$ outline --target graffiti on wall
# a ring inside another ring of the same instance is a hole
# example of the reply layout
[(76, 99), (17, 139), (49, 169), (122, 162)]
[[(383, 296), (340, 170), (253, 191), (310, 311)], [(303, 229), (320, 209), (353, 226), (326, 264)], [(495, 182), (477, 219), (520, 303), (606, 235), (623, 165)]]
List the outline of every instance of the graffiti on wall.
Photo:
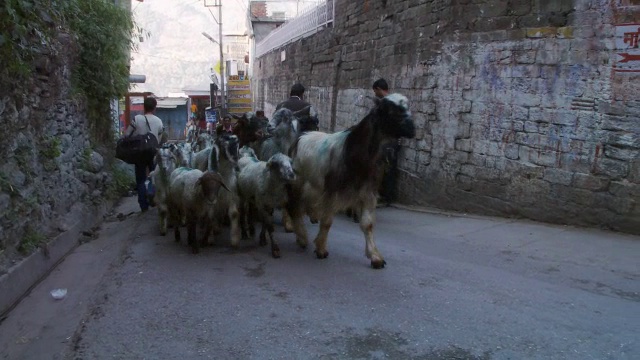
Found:
[(633, 23), (631, 24), (622, 24), (616, 25), (616, 34), (615, 38), (616, 52), (616, 58), (614, 66), (614, 71), (619, 72), (640, 72), (640, 50), (639, 46), (640, 28), (640, 23)]

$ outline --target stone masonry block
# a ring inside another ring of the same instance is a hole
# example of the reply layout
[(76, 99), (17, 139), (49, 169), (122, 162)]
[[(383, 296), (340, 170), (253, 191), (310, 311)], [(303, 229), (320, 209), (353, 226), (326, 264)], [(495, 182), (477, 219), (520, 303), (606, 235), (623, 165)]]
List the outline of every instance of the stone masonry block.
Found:
[(473, 144), (474, 140), (470, 139), (457, 139), (454, 146), (456, 150), (467, 152), (472, 152), (474, 147), (473, 148)]
[(633, 117), (610, 115), (604, 115), (603, 120), (602, 129), (607, 130), (624, 131), (633, 132), (637, 131), (638, 127), (638, 118)]
[(640, 201), (640, 185), (627, 182), (612, 182), (609, 188), (609, 192), (614, 195), (621, 198), (629, 198), (637, 200), (635, 201)]
[(536, 63), (543, 65), (556, 65), (560, 63), (562, 59), (562, 53), (564, 52), (557, 48), (556, 50), (538, 51), (536, 55)]
[(535, 28), (527, 28), (526, 30), (526, 34), (528, 38), (537, 38), (552, 37), (556, 36), (557, 30), (556, 28), (552, 27), (537, 27)]
[(638, 184), (640, 184), (640, 159), (636, 159), (636, 160), (630, 162), (630, 170), (628, 178), (629, 181)]
[(597, 158), (593, 167), (593, 173), (597, 175), (602, 175), (610, 177), (612, 179), (620, 179), (624, 178), (628, 175), (629, 171), (629, 164), (626, 162), (618, 160), (605, 158)]
[(608, 186), (610, 181), (609, 179), (581, 173), (575, 173), (573, 179), (572, 183), (574, 187), (595, 191), (600, 191), (605, 190)]
[(519, 159), (519, 146), (516, 144), (506, 144), (504, 147), (504, 156), (509, 159), (515, 160)]
[(534, 64), (536, 60), (536, 50), (518, 50), (516, 51), (515, 52), (515, 60), (517, 64)]
[(535, 149), (525, 146), (519, 146), (519, 156), (522, 161), (525, 161), (536, 165), (550, 167), (555, 167), (558, 161), (558, 154), (554, 151), (541, 150)]
[(470, 191), (472, 187), (473, 179), (472, 177), (462, 174), (457, 174), (455, 179), (456, 183), (460, 189), (467, 191)]
[(627, 161), (635, 160), (640, 158), (640, 149), (626, 148), (621, 148), (609, 145), (606, 145), (604, 150), (605, 156), (609, 158)]
[[(512, 109), (512, 116), (514, 120), (522, 121), (523, 122), (527, 120), (528, 120), (529, 113), (529, 109), (527, 107), (517, 106), (513, 106)], [(524, 122), (523, 124), (523, 129), (524, 127)]]
[(544, 175), (543, 179), (548, 182), (553, 183), (565, 185), (570, 185), (572, 181), (573, 176), (572, 172), (551, 168), (546, 168), (544, 171)]
[(622, 133), (612, 132), (605, 136), (607, 145), (612, 145), (616, 147), (628, 147), (636, 149), (640, 149), (640, 133)]
[(527, 107), (532, 107), (539, 106), (542, 102), (540, 94), (530, 93), (514, 92), (512, 95), (512, 104)]
[(538, 133), (539, 129), (538, 128), (538, 123), (531, 121), (525, 121), (524, 126), (524, 132), (527, 133)]

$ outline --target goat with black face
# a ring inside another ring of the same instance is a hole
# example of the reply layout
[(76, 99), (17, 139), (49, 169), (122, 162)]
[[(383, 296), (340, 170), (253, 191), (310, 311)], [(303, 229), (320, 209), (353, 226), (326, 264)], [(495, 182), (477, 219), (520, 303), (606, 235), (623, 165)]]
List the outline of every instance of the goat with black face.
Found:
[(409, 110), (407, 97), (399, 94), (390, 94), (381, 99), (375, 99), (375, 107), (358, 124), (344, 131), (332, 134), (314, 131), (302, 135), (292, 147), (290, 155), (294, 160), (293, 166), (298, 178), (289, 189), (287, 209), (292, 217), (298, 245), (304, 248), (307, 244), (307, 233), (301, 218), (306, 212), (320, 220), (320, 229), (315, 240), (315, 252), (318, 258), (325, 258), (329, 255), (326, 248), (327, 236), (336, 212), (350, 208), (356, 209), (361, 215), (360, 227), (364, 234), (366, 242), (365, 254), (371, 261), (372, 268), (382, 268), (386, 263), (376, 246), (373, 237), (373, 227), (375, 220), (376, 194), (376, 175), (378, 171), (381, 141), (390, 138), (415, 138), (415, 126)]

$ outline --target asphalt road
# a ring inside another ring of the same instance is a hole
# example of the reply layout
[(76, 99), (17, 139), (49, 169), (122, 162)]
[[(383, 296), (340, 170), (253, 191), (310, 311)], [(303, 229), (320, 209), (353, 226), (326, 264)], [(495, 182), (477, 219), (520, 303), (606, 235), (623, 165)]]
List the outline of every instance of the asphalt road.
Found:
[[(170, 234), (159, 237), (155, 210), (104, 223), (99, 237), (79, 247), (0, 324), (1, 359), (439, 359), (640, 359), (640, 238), (592, 229), (581, 229), (505, 219), (417, 212), (393, 208), (379, 209), (375, 232), (378, 246), (388, 264), (383, 270), (373, 270), (364, 255), (364, 239), (357, 225), (344, 216), (337, 217), (329, 234), (329, 259), (315, 260), (312, 247), (303, 252), (297, 249), (293, 235), (276, 228), (283, 258), (271, 259), (268, 247), (257, 247), (257, 241), (243, 241), (240, 251), (228, 248), (228, 234), (223, 234), (218, 244), (192, 256), (185, 242), (177, 245)], [(56, 301), (47, 293), (55, 287), (69, 288), (67, 298)], [(127, 198), (117, 211), (126, 213), (135, 207), (135, 198)], [(317, 226), (308, 225), (313, 240)]]

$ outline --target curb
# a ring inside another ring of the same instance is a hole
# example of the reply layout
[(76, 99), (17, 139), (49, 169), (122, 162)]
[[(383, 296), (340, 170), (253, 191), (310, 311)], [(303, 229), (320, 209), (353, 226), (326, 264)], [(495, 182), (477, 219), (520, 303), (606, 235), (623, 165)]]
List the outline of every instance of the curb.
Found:
[(47, 243), (46, 247), (40, 248), (13, 267), (5, 274), (0, 277), (0, 287), (2, 296), (0, 298), (0, 321), (43, 279), (78, 246), (81, 232), (89, 229), (102, 223), (105, 216), (115, 203), (114, 201), (107, 201), (101, 205), (90, 207), (86, 207), (82, 214), (68, 230), (60, 234)]

